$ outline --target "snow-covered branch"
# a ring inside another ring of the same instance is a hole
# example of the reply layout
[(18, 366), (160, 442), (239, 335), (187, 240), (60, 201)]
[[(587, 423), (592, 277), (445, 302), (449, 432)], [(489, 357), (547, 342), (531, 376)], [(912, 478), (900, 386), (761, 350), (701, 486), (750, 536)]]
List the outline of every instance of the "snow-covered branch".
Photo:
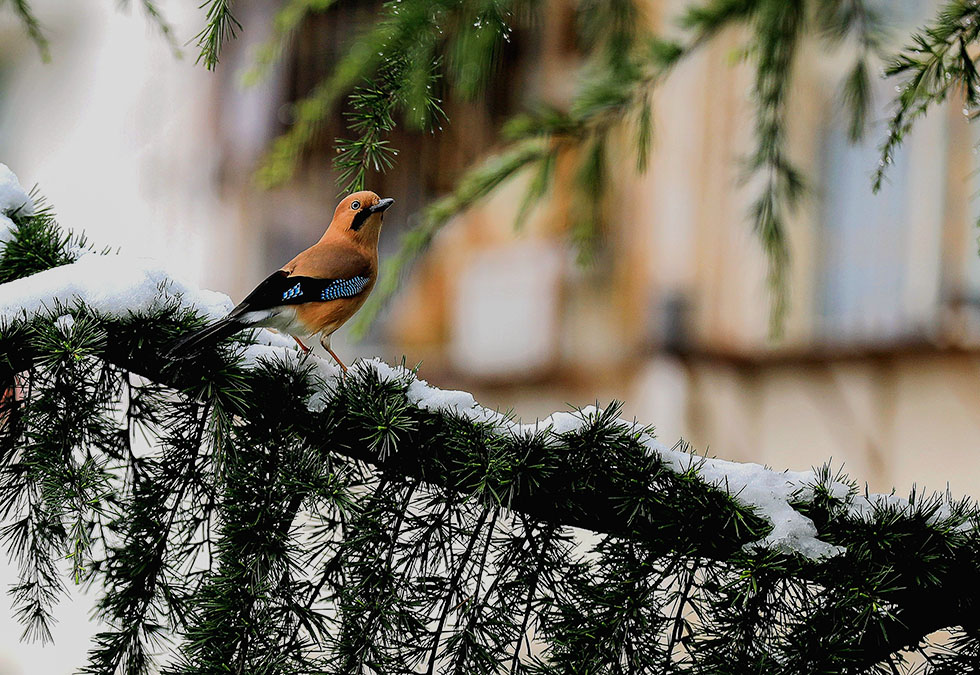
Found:
[[(79, 308), (118, 321), (175, 308), (213, 319), (223, 315), (234, 305), (227, 295), (198, 288), (171, 275), (164, 266), (153, 260), (87, 253), (71, 264), (49, 270), (0, 286), (0, 322), (7, 324), (42, 317), (55, 318)], [(662, 468), (674, 474), (690, 476), (733, 497), (739, 505), (763, 518), (772, 529), (763, 537), (744, 544), (748, 547), (770, 547), (783, 552), (819, 558), (843, 553), (842, 547), (821, 540), (813, 522), (800, 508), (814, 499), (816, 486), (846, 504), (849, 517), (863, 517), (882, 507), (910, 510), (910, 502), (894, 495), (857, 495), (850, 483), (822, 480), (816, 471), (777, 471), (752, 463), (740, 463), (704, 457), (680, 449), (682, 445), (667, 446), (654, 438), (647, 428), (635, 422), (611, 416), (608, 421), (648, 450)], [(543, 420), (523, 424), (478, 404), (470, 393), (434, 388), (402, 366), (393, 367), (377, 359), (359, 363), (360, 370), (382, 379), (405, 383), (407, 403), (426, 411), (456, 416), (486, 425), (515, 442), (541, 434), (549, 445), (589, 427), (593, 420), (604, 417), (604, 411), (591, 407), (576, 411), (557, 412)], [(264, 330), (257, 334), (258, 343), (238, 349), (245, 368), (254, 367), (260, 359), (279, 359), (304, 367), (312, 367), (323, 377), (309, 404), (312, 410), (322, 409), (334, 393), (339, 372), (327, 359), (300, 356), (293, 342)], [(129, 362), (120, 364), (169, 384), (162, 371), (150, 366), (160, 355), (154, 354), (141, 366), (139, 353)], [(937, 511), (936, 518), (949, 516), (948, 506)]]

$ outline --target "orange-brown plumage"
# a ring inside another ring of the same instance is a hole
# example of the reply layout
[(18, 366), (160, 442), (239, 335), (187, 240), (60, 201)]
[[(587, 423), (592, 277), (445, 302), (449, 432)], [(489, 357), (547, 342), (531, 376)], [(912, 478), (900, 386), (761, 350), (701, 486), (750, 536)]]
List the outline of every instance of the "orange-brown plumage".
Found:
[(369, 204), (376, 204), (380, 199), (375, 193), (365, 191), (350, 195), (338, 206), (331, 224), (317, 243), (299, 254), (281, 269), (291, 276), (343, 279), (365, 276), (370, 280), (362, 292), (352, 298), (342, 298), (326, 302), (311, 302), (297, 306), (297, 319), (309, 329), (308, 335), (333, 333), (360, 309), (376, 283), (378, 267), (378, 243), (382, 217), (380, 213), (370, 219), (378, 222), (366, 222), (357, 232), (350, 229), (353, 212), (349, 205), (356, 201)]
[(307, 335), (315, 335), (322, 334), (328, 336), (334, 332), (358, 311), (366, 299), (367, 295), (373, 288), (375, 282), (371, 281), (363, 293), (353, 298), (345, 298), (324, 302), (313, 302), (297, 307), (297, 318), (308, 330)]
[(358, 311), (375, 285), (378, 271), (378, 243), (384, 212), (393, 202), (369, 191), (362, 191), (350, 195), (340, 202), (328, 227), (318, 242), (295, 257), (262, 283), (224, 319), (186, 338), (174, 350), (181, 353), (208, 341), (216, 340), (250, 326), (268, 326), (292, 335), (302, 347), (301, 336), (319, 336), (320, 342), (346, 370), (344, 365), (330, 349), (329, 336)]

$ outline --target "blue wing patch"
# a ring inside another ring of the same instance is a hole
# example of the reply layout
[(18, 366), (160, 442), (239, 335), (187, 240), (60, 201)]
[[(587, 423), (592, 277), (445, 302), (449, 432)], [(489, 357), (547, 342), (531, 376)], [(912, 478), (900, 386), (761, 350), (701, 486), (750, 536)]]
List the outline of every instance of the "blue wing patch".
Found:
[(259, 311), (289, 305), (296, 305), (310, 302), (329, 301), (353, 297), (363, 292), (370, 283), (370, 276), (364, 273), (345, 279), (329, 279), (300, 276), (292, 276), (284, 270), (278, 270), (260, 284), (229, 314), (229, 318), (235, 318), (249, 312)]
[(303, 292), (301, 288), (301, 283), (297, 283), (281, 295), (284, 302), (285, 301), (301, 296)]
[(321, 291), (319, 300), (326, 301), (353, 297), (362, 292), (369, 282), (369, 278), (364, 276), (358, 276), (348, 279), (340, 279), (334, 280)]

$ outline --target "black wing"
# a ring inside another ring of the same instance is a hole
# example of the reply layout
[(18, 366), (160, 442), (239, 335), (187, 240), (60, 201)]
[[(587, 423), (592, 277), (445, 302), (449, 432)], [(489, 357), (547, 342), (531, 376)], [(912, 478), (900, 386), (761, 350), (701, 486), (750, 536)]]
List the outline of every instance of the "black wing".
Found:
[(241, 319), (243, 314), (284, 305), (327, 301), (356, 296), (364, 290), (370, 280), (364, 274), (345, 279), (321, 279), (299, 276), (289, 276), (287, 272), (280, 270), (273, 274), (260, 284), (236, 307), (224, 318), (200, 330), (185, 336), (176, 342), (168, 353), (169, 357), (177, 359), (186, 358), (208, 345), (215, 343), (252, 325)]
[(247, 312), (262, 310), (284, 305), (326, 301), (357, 296), (368, 285), (369, 277), (361, 275), (346, 279), (323, 279), (300, 276), (290, 276), (285, 270), (279, 270), (273, 274), (260, 284), (228, 315), (231, 319)]

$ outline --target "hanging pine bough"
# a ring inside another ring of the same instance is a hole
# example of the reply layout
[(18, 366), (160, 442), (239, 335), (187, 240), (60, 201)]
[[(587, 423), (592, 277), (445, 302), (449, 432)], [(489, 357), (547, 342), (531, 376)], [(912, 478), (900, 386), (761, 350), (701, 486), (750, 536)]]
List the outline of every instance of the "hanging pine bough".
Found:
[[(859, 495), (855, 486), (827, 469), (793, 474), (706, 458), (656, 443), (650, 429), (619, 419), (617, 406), (563, 413), (529, 426), (478, 406), (469, 394), (430, 388), (411, 371), (374, 361), (361, 363), (345, 381), (326, 361), (303, 357), (268, 332), (237, 338), (187, 363), (173, 364), (161, 356), (176, 337), (229, 308), (229, 298), (182, 285), (157, 266), (93, 252), (78, 238), (62, 234), (49, 210), (36, 208), (0, 164), (0, 378), (7, 392), (0, 410), (0, 508), (3, 539), (21, 574), (11, 592), (27, 639), (49, 640), (59, 601), (75, 583), (98, 588), (98, 632), (84, 672), (263, 673), (911, 673), (923, 661), (931, 673), (967, 673), (980, 659), (976, 581), (980, 565), (977, 506), (945, 496)], [(929, 638), (944, 628), (953, 634), (937, 646)]]

